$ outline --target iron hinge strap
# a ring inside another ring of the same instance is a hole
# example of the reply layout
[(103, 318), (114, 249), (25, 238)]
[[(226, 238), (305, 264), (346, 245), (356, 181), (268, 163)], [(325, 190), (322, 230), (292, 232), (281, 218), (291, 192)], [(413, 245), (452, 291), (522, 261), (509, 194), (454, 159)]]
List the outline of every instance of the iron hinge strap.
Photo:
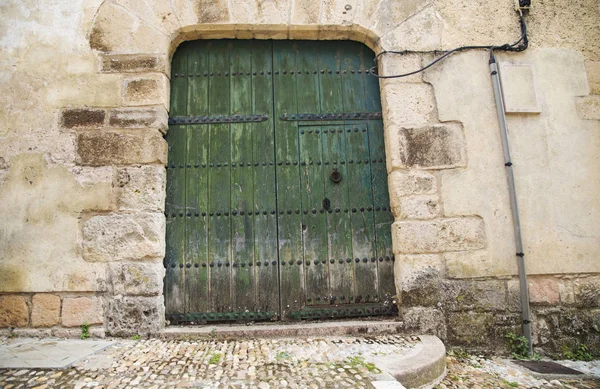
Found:
[(268, 115), (264, 114), (260, 114), (256, 115), (233, 115), (227, 116), (223, 115), (219, 116), (179, 116), (169, 117), (168, 122), (171, 125), (182, 125), (210, 124), (231, 123), (265, 122), (268, 118)]
[(318, 113), (284, 114), (280, 116), (280, 120), (287, 121), (326, 121), (349, 120), (382, 120), (382, 112), (355, 112), (353, 113)]

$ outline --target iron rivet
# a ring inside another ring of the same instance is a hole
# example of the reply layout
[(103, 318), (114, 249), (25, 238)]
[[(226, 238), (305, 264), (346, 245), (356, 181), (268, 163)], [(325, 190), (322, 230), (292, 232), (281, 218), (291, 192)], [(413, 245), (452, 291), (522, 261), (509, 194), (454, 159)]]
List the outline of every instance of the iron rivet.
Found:
[(189, 263), (187, 264), (186, 265), (187, 268), (191, 268), (192, 265)]
[(283, 266), (285, 266), (286, 262), (287, 261), (282, 261), (281, 264)]
[(179, 267), (182, 268), (183, 268), (183, 264), (179, 264)]
[(360, 259), (359, 258), (355, 258), (355, 262), (358, 263), (360, 262)]
[(383, 262), (384, 258), (383, 257), (379, 257), (379, 262)]
[(335, 260), (334, 259), (330, 259), (330, 263), (333, 264), (335, 263)]
[(312, 209), (312, 213), (315, 214), (316, 214), (317, 210), (316, 212), (316, 209)]
[(288, 215), (291, 215), (292, 213), (291, 209), (290, 211), (289, 209), (287, 212)]
[(301, 265), (302, 263), (303, 262), (299, 260), (295, 263), (298, 265)]

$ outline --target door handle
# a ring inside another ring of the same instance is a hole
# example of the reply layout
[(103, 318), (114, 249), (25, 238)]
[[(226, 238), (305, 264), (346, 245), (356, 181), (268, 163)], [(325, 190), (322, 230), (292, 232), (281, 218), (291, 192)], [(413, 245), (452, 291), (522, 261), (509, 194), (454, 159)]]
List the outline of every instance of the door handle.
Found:
[(332, 172), (330, 174), (330, 179), (335, 183), (339, 183), (342, 179), (342, 175), (337, 169), (337, 167), (334, 167)]

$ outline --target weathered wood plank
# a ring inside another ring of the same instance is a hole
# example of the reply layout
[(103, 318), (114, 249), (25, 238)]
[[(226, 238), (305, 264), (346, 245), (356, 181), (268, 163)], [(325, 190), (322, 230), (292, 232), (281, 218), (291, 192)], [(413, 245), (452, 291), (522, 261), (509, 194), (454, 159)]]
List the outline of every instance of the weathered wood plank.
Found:
[(259, 211), (261, 215), (255, 215), (255, 251), (253, 269), (256, 281), (255, 288), (258, 311), (279, 313), (279, 276), (277, 266), (264, 266), (264, 262), (271, 263), (278, 258), (275, 167), (274, 141), (273, 92), (272, 67), (272, 43), (268, 41), (253, 41), (252, 46), (252, 88), (253, 112), (259, 114), (268, 114), (269, 119), (264, 122), (252, 124), (253, 138), (253, 154), (256, 162), (261, 164), (252, 170), (255, 185), (254, 210)]
[[(351, 226), (350, 221), (351, 210), (349, 206), (348, 191), (346, 187), (348, 164), (340, 164), (346, 157), (346, 147), (345, 136), (323, 136), (323, 163), (325, 194), (330, 203), (330, 209), (325, 211), (327, 215), (328, 248), (330, 263), (329, 273), (330, 285), (330, 294), (334, 303), (339, 304), (347, 303), (349, 298), (353, 295), (354, 273), (354, 263), (351, 258), (352, 254)], [(320, 82), (321, 112), (344, 112), (340, 70), (341, 60), (339, 42), (320, 42), (318, 65), (321, 70), (320, 75)], [(328, 177), (335, 167), (342, 176), (342, 182), (335, 183)]]
[[(208, 126), (187, 126), (186, 182), (186, 279), (185, 284), (186, 312), (207, 312), (208, 308), (207, 226), (207, 217), (208, 171), (206, 167), (208, 160)], [(208, 115), (208, 108), (206, 102), (208, 98), (208, 77), (188, 77), (187, 115)], [(188, 74), (201, 74), (208, 70), (208, 53), (206, 49), (207, 41), (196, 41), (191, 43), (187, 61)]]
[[(298, 131), (296, 122), (276, 121), (275, 127), (276, 143), (278, 227), (280, 274), (280, 290), (282, 319), (286, 319), (288, 313), (300, 309), (305, 303), (304, 278), (300, 208), (301, 204), (300, 193)], [(289, 42), (273, 41), (273, 62), (275, 101), (275, 113), (277, 117), (285, 113), (297, 113), (296, 86), (296, 62), (294, 44)]]
[[(230, 202), (230, 161), (231, 145), (230, 124), (214, 124), (210, 126), (209, 163), (209, 244), (210, 288), (210, 308), (212, 312), (227, 312), (232, 310), (231, 267)], [(209, 78), (209, 115), (230, 115), (230, 78), (224, 74), (229, 71), (229, 41), (211, 41), (210, 46), (209, 67), (214, 76)]]
[[(327, 215), (319, 212), (325, 197), (324, 186), (324, 175), (322, 161), (322, 134), (314, 132), (321, 127), (315, 126), (299, 126), (300, 158), (302, 217), (302, 235), (306, 290), (306, 305), (321, 304), (329, 293), (329, 266), (327, 244)], [(296, 84), (298, 112), (311, 113), (320, 113), (320, 100), (318, 70), (318, 50), (314, 42), (301, 41), (296, 43), (297, 55), (297, 71)]]
[[(165, 210), (167, 214), (166, 237), (166, 252), (165, 263), (166, 267), (165, 290), (166, 314), (185, 312), (185, 252), (186, 248), (185, 233), (186, 191), (185, 182), (186, 136), (187, 126), (171, 126), (167, 134), (169, 149), (168, 153), (169, 167), (167, 171), (167, 193)], [(183, 77), (174, 77), (174, 74), (187, 73), (187, 59), (190, 45), (182, 45), (173, 60), (172, 68), (171, 113), (182, 115), (187, 114), (187, 80)]]
[[(375, 247), (374, 220), (372, 204), (373, 200), (371, 184), (371, 163), (366, 122), (347, 122), (345, 134), (347, 149), (346, 159), (350, 162), (348, 166), (347, 188), (349, 192), (349, 205), (351, 209), (352, 243), (354, 265), (354, 295), (357, 302), (368, 301), (378, 294), (377, 275), (377, 263), (372, 261), (375, 256)], [(364, 98), (365, 82), (364, 77), (358, 71), (365, 68), (361, 53), (364, 46), (354, 42), (341, 42), (343, 104), (345, 112), (366, 112), (366, 103)]]
[[(254, 262), (254, 177), (253, 171), (257, 168), (253, 154), (253, 141), (252, 124), (248, 123), (231, 124), (231, 203), (232, 215), (231, 219), (232, 241), (232, 284), (234, 300), (234, 312), (255, 311), (254, 270), (249, 264)], [(230, 78), (231, 114), (246, 115), (252, 113), (252, 86), (251, 47), (246, 41), (233, 41), (230, 52), (230, 66), (229, 70)]]

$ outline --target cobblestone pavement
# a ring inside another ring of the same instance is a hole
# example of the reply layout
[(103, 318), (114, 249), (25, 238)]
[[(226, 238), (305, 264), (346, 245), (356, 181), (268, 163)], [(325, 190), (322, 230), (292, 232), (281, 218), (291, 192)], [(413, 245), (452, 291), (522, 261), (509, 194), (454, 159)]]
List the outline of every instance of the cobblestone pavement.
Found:
[(230, 341), (163, 341), (156, 339), (136, 341), (120, 341), (103, 351), (76, 363), (72, 367), (62, 370), (17, 369), (0, 371), (0, 387), (8, 389), (17, 388), (82, 388), (86, 387), (105, 388), (257, 388), (373, 388), (371, 381), (381, 379), (381, 371), (367, 361), (370, 356), (379, 356), (407, 352), (416, 344), (418, 338), (394, 336), (368, 337), (333, 337), (314, 339), (273, 339)]
[[(227, 341), (202, 340), (198, 341), (118, 340), (108, 348), (61, 370), (24, 369), (0, 370), (0, 388), (13, 389), (18, 388), (37, 389), (60, 388), (233, 388), (237, 389), (246, 388), (373, 388), (372, 382), (383, 379), (378, 368), (367, 361), (372, 356), (383, 356), (398, 352), (409, 353), (418, 341), (417, 337), (379, 336), (375, 337), (330, 337), (310, 339), (275, 339)], [(447, 358), (448, 376), (435, 387), (439, 389), (458, 388), (486, 389), (491, 388), (572, 388), (585, 389), (600, 388), (600, 362), (569, 364), (573, 368), (584, 368), (586, 373), (598, 374), (597, 380), (549, 380), (537, 379), (526, 371), (511, 364), (506, 359), (477, 356), (459, 357), (450, 354)]]
[(600, 360), (589, 363), (581, 362), (559, 362), (587, 374), (595, 374), (597, 379), (537, 379), (525, 369), (517, 366), (502, 358), (486, 358), (482, 356), (471, 356), (460, 358), (450, 355), (447, 358), (447, 376), (435, 389), (447, 389), (451, 388), (460, 389), (470, 388), (475, 389), (493, 389), (532, 388), (557, 388), (600, 389)]

